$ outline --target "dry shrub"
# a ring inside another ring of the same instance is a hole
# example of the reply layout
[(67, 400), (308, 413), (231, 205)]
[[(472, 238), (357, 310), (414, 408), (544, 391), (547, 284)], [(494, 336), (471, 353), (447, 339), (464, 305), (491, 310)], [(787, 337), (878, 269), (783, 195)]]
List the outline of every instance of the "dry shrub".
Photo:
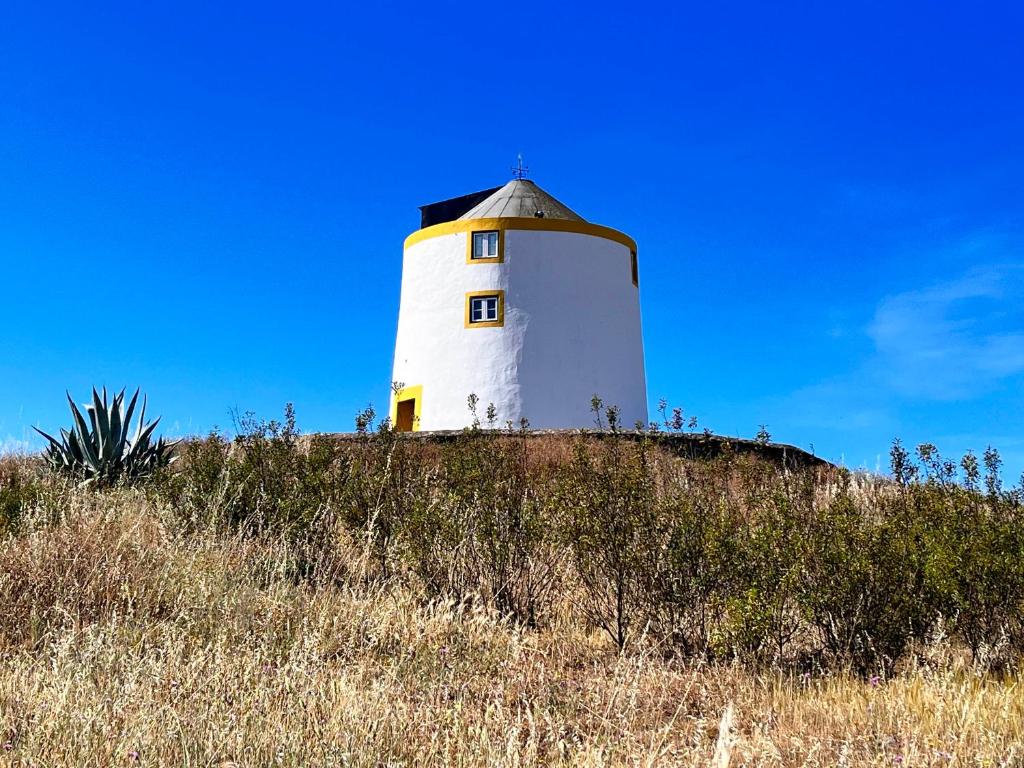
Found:
[[(1024, 706), (1016, 674), (980, 675), (946, 639), (921, 648), (921, 662), (906, 661), (888, 677), (869, 678), (841, 672), (806, 674), (748, 664), (686, 661), (640, 639), (621, 653), (567, 608), (580, 594), (559, 603), (548, 621), (531, 630), (478, 598), (460, 601), (430, 594), (408, 573), (380, 579), (363, 540), (340, 519), (310, 530), (320, 540), (314, 557), (307, 541), (287, 535), (184, 524), (174, 508), (141, 492), (71, 490), (61, 519), (28, 520), (0, 551), (0, 597), (9, 611), (0, 620), (0, 756), (21, 765), (538, 765), (702, 765), (727, 752), (732, 765), (1015, 764), (1024, 740)], [(658, 458), (654, 486), (705, 482)], [(706, 503), (744, 497), (746, 485), (731, 481), (705, 487)], [(762, 484), (756, 497), (765, 505), (775, 486)], [(575, 588), (568, 572), (558, 588)]]
[(40, 462), (24, 456), (9, 455), (0, 457), (0, 536), (15, 531), (36, 500), (40, 484)]
[(0, 636), (6, 644), (37, 643), (56, 633), (127, 613), (158, 617), (166, 610), (166, 589), (159, 579), (166, 564), (166, 553), (159, 547), (163, 536), (161, 525), (146, 512), (143, 497), (126, 491), (103, 496), (82, 491), (59, 524), (37, 528), (8, 540), (0, 551), (0, 602), (5, 608), (0, 614)]
[(441, 601), (425, 602), (407, 590), (357, 593), (332, 588), (305, 593), (293, 585), (276, 584), (242, 594), (253, 618), (280, 604), (290, 618), (247, 627), (234, 612), (215, 625), (192, 621), (189, 615), (214, 606), (184, 603), (169, 621), (136, 623), (117, 618), (53, 640), (42, 663), (27, 649), (9, 655), (0, 677), (0, 730), (12, 760), (52, 764), (423, 765), (704, 765), (715, 756), (724, 712), (732, 705), (728, 747), (733, 765), (848, 766), (967, 763), (1012, 765), (1023, 736), (1024, 704), (1012, 685), (954, 669), (935, 675), (912, 669), (889, 680), (869, 681), (845, 675), (798, 677), (767, 671), (753, 674), (739, 666), (673, 664), (651, 654), (617, 655), (592, 637), (574, 632), (523, 632), (486, 609)]

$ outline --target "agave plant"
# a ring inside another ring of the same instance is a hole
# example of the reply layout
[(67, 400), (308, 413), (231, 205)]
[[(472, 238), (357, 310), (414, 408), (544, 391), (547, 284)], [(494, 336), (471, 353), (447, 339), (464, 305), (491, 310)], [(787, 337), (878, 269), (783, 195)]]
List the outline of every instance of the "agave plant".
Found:
[(133, 480), (148, 476), (158, 467), (165, 466), (174, 460), (173, 449), (178, 441), (167, 442), (163, 437), (153, 443), (152, 437), (160, 418), (148, 424), (145, 420), (146, 400), (145, 395), (134, 433), (130, 436), (132, 420), (139, 394), (138, 388), (124, 409), (125, 389), (116, 395), (109, 404), (105, 386), (101, 394), (93, 387), (92, 403), (85, 406), (89, 417), (88, 423), (69, 394), (67, 396), (74, 422), (70, 430), (60, 429), (61, 440), (35, 428), (49, 443), (44, 455), (52, 469), (83, 478), (90, 483), (113, 483), (120, 479)]

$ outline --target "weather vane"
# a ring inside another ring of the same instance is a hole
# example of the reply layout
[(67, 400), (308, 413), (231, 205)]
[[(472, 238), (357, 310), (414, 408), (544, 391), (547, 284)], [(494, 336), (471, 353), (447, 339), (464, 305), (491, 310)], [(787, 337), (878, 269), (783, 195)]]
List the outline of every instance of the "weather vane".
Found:
[(517, 165), (511, 168), (515, 179), (522, 180), (528, 175), (529, 170), (528, 166), (524, 166), (522, 154), (520, 152), (517, 156)]

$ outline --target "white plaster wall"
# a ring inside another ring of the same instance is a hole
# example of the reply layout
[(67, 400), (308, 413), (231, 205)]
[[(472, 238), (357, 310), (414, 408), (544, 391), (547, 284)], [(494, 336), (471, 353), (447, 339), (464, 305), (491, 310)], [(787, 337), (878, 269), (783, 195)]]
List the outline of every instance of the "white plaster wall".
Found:
[[(471, 421), (465, 400), (471, 392), (480, 397), (478, 412), (482, 420), (488, 403), (495, 403), (500, 424), (526, 417), (534, 428), (594, 427), (589, 401), (596, 392), (606, 403), (620, 405), (624, 425), (647, 420), (646, 397), (638, 290), (631, 281), (629, 248), (618, 243), (594, 236), (563, 232), (506, 230), (504, 264), (466, 264), (466, 233), (442, 235), (415, 243), (405, 250), (393, 380), (409, 385), (423, 385), (420, 430), (459, 429)], [(465, 293), (492, 289), (505, 291), (504, 326), (499, 328), (464, 328)]]
[(619, 405), (624, 425), (631, 426), (637, 420), (647, 423), (645, 376), (638, 287), (632, 285), (630, 250), (625, 245), (602, 238), (574, 233), (535, 231), (510, 231), (506, 233), (506, 262), (510, 286), (506, 299), (523, 339), (523, 354), (519, 369), (522, 412), (536, 428), (595, 427), (590, 407), (592, 395), (597, 394), (608, 404)]

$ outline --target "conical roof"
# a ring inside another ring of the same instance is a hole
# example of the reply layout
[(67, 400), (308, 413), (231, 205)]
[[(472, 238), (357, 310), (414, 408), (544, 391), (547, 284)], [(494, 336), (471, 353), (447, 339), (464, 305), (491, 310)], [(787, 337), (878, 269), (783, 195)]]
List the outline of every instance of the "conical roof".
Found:
[(494, 192), (460, 217), (460, 219), (523, 217), (532, 218), (542, 214), (543, 218), (559, 219), (584, 222), (583, 218), (539, 187), (534, 182), (523, 179), (514, 179)]

